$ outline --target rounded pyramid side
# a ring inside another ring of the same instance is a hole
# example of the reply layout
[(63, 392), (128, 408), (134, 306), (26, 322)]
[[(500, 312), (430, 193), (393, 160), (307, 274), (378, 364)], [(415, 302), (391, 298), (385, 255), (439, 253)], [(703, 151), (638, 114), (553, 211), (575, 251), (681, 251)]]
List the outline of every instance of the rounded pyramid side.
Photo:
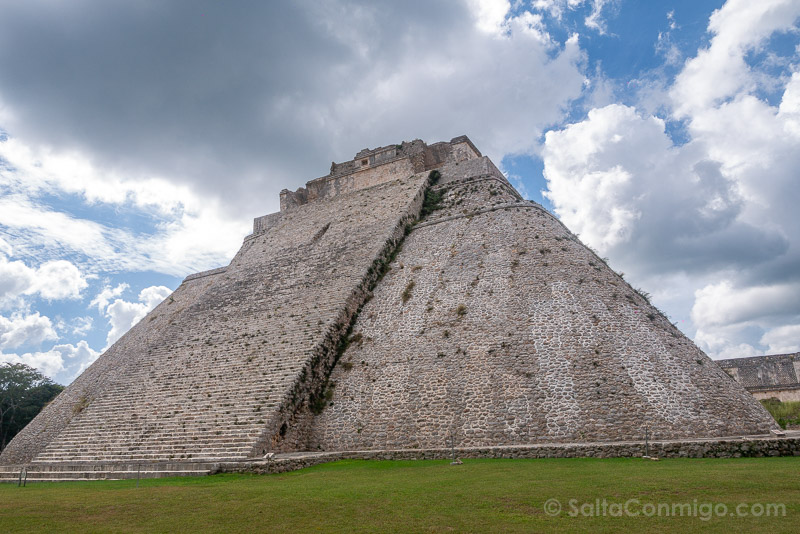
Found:
[(700, 350), (647, 301), (541, 206), (523, 200), (498, 172), (475, 173), (463, 167), (443, 167), (442, 178), (428, 204), (439, 204), (407, 237), (400, 253), (355, 322), (351, 343), (331, 375), (332, 401), (316, 418), (309, 449), (335, 450), (442, 447), (450, 444), (451, 435), (456, 446), (486, 446), (536, 443), (643, 439), (646, 428), (655, 440), (767, 433), (777, 425), (759, 403)]

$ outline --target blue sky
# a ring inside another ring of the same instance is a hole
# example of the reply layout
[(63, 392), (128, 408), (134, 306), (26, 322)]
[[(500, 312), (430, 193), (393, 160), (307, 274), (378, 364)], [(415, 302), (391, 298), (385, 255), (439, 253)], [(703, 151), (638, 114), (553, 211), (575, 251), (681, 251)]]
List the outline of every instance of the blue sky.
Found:
[(635, 285), (652, 294), (654, 302), (713, 358), (799, 351), (800, 343), (800, 222), (794, 211), (800, 200), (800, 0), (635, 2), (623, 0), (455, 0), (384, 3), (334, 0), (281, 3), (200, 1), (109, 3), (96, 0), (0, 2), (0, 308), (0, 360), (31, 364), (66, 384), (191, 273), (227, 264), (251, 228), (252, 218), (278, 210), (278, 192), (325, 174), (331, 162), (351, 159), (358, 150), (418, 138), (433, 142), (466, 134), (502, 168), (525, 196), (543, 204)]

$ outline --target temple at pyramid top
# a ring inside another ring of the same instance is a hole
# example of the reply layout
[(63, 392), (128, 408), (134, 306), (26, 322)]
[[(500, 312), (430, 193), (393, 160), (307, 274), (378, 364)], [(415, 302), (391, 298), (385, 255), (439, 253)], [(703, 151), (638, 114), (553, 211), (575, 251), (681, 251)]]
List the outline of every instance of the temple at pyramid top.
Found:
[(357, 153), (353, 159), (342, 163), (333, 162), (328, 175), (310, 181), (293, 192), (287, 189), (282, 190), (280, 194), (280, 203), (281, 211), (319, 199), (350, 192), (394, 180), (399, 175), (405, 174), (410, 175), (438, 168), (447, 161), (460, 161), (482, 157), (481, 153), (465, 134), (454, 138), (449, 142), (439, 142), (429, 145), (419, 139), (394, 145), (389, 145), (373, 149), (366, 148)]

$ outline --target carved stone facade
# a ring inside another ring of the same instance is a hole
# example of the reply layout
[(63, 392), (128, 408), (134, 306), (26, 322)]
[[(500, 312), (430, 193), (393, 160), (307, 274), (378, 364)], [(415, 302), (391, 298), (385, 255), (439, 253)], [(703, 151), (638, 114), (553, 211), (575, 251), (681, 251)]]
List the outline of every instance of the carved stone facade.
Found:
[(0, 464), (48, 465), (87, 462), (219, 462), (259, 457), (268, 451), (333, 450), (499, 446), (640, 439), (648, 428), (652, 438), (675, 439), (767, 433), (778, 426), (760, 405), (553, 216), (536, 203), (523, 200), (496, 167), (464, 136), (430, 146), (418, 140), (361, 152), (295, 192), (281, 192), (281, 212), (260, 217), (229, 266), (187, 277), (178, 289), (98, 359), (13, 440), (0, 456)]
[(782, 401), (800, 401), (800, 353), (760, 356), (722, 360), (716, 361), (732, 378), (741, 384), (757, 399), (777, 398)]

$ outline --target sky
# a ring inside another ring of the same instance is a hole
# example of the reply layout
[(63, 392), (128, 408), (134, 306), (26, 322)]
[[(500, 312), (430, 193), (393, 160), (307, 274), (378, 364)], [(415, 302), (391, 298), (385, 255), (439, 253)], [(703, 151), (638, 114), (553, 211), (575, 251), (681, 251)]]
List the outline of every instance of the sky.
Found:
[(0, 362), (24, 362), (66, 385), (192, 273), (228, 264), (252, 226), (252, 218), (279, 210), (278, 192), (326, 174), (332, 161), (347, 161), (360, 150), (421, 138), (430, 143), (465, 134), (498, 165), (525, 197), (543, 204), (638, 288), (713, 359), (800, 351), (800, 151), (800, 0), (660, 0), (408, 0), (401, 2), (318, 0), (279, 2), (52, 0), (0, 0)]

